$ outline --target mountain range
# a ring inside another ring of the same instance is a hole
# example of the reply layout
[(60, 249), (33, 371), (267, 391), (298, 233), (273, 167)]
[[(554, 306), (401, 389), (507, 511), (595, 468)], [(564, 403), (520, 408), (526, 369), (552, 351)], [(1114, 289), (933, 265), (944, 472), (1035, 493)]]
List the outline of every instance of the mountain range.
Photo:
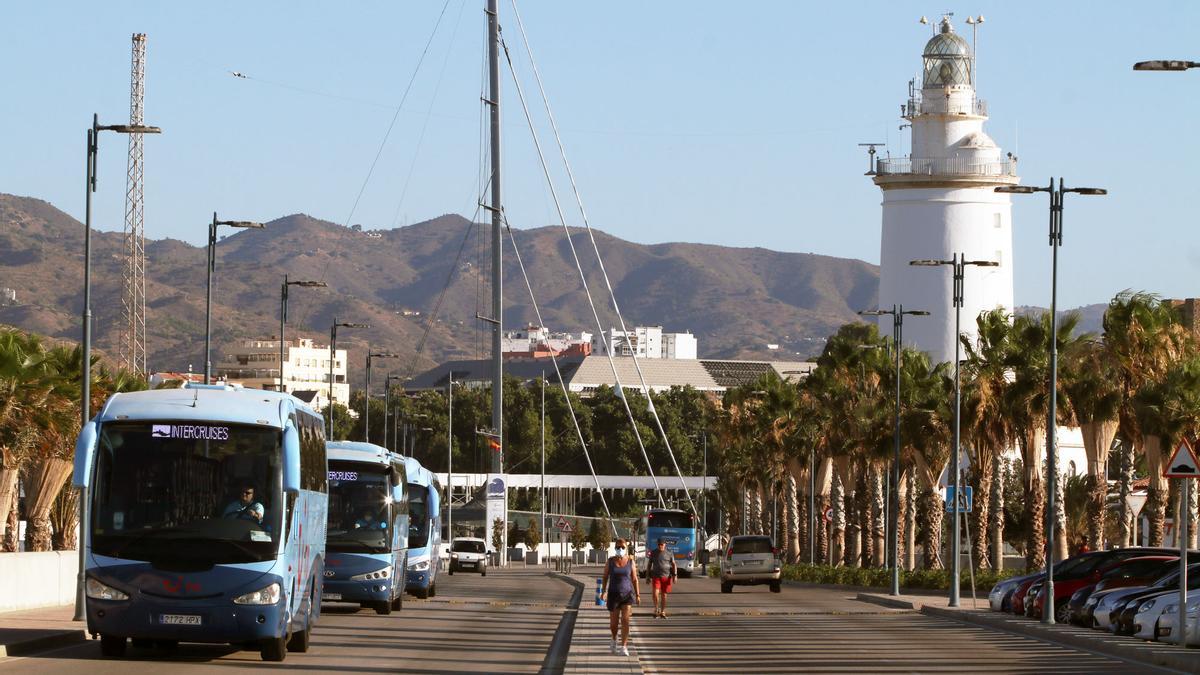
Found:
[[(400, 354), (395, 369), (418, 371), (443, 359), (483, 356), (488, 352), (488, 324), (475, 317), (490, 315), (489, 229), (454, 214), (399, 228), (372, 232), (295, 213), (266, 223), (263, 229), (221, 230), (213, 288), (213, 362), (242, 339), (277, 336), (282, 277), (325, 281), (329, 288), (292, 288), (287, 332), (326, 341), (333, 320), (371, 324), (369, 328), (339, 331), (339, 347), (348, 347), (352, 372), (360, 370), (366, 347)], [(684, 243), (641, 245), (595, 231), (596, 239), (627, 325), (662, 325), (667, 332), (692, 331), (697, 337), (701, 357), (709, 358), (799, 359), (819, 355), (825, 337), (875, 303), (879, 268), (863, 261), (812, 254)], [(0, 193), (0, 286), (16, 290), (17, 303), (0, 306), (0, 322), (57, 338), (77, 341), (82, 303), (83, 224), (45, 201)], [(205, 249), (174, 239), (146, 239), (147, 350), (150, 370), (202, 370), (205, 308)], [(595, 331), (595, 324), (561, 226), (512, 231), (547, 327), (555, 331)], [(121, 331), (123, 234), (93, 231), (92, 295), (95, 346), (114, 355)], [(506, 330), (537, 321), (512, 246), (506, 237), (503, 273)], [(571, 230), (604, 328), (618, 325), (585, 230)]]

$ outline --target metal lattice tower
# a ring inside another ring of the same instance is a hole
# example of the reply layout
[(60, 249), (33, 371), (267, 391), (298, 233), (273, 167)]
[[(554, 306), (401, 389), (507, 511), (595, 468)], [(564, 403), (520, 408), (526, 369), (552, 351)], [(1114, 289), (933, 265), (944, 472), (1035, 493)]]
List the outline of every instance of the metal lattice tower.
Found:
[[(125, 244), (123, 274), (124, 290), (122, 304), (123, 331), (119, 346), (121, 366), (140, 373), (147, 373), (146, 352), (146, 314), (144, 228), (143, 133), (128, 134), (127, 188), (124, 232)], [(146, 34), (134, 33), (132, 40), (130, 125), (144, 124), (144, 84), (146, 45)]]

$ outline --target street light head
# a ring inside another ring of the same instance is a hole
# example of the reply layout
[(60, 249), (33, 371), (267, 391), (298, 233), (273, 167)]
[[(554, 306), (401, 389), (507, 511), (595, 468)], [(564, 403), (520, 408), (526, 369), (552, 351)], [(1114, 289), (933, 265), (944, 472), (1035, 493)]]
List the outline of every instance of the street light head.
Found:
[(161, 134), (161, 129), (155, 126), (139, 125), (127, 125), (108, 125), (96, 127), (100, 130), (107, 130), (127, 134), (139, 133), (144, 134)]
[(400, 358), (400, 355), (395, 353), (372, 353), (368, 355), (372, 358)]
[(1182, 71), (1199, 66), (1198, 62), (1178, 60), (1151, 60), (1149, 61), (1138, 62), (1133, 65), (1133, 70), (1138, 71)]
[(983, 267), (999, 267), (1000, 263), (996, 261), (986, 260), (973, 260), (969, 261), (964, 261), (963, 264)]
[(353, 328), (370, 328), (370, 324), (356, 323), (338, 322), (332, 325), (336, 327)]
[(328, 283), (321, 281), (290, 281), (286, 284), (293, 286), (312, 288), (317, 287), (327, 287)]
[(877, 310), (865, 310), (857, 312), (858, 315), (863, 316), (879, 316), (890, 315), (894, 312), (890, 311), (881, 310), (875, 309)]
[(922, 310), (905, 310), (903, 314), (915, 316), (929, 316), (930, 312)]
[(264, 224), (251, 221), (219, 221), (215, 224), (237, 228), (254, 228), (261, 229), (265, 227)]
[(1079, 187), (1081, 188), (1072, 188), (1064, 191), (1087, 196), (1101, 196), (1107, 194), (1107, 189), (1095, 188)]
[(994, 188), (994, 191), (998, 193), (1021, 194), (1031, 194), (1040, 191), (1045, 191), (1044, 189), (1034, 188), (1036, 187), (1021, 185), (1011, 185), (1009, 186), (1001, 186)]
[(910, 260), (910, 266), (938, 266), (946, 264), (950, 264), (946, 261), (931, 259)]

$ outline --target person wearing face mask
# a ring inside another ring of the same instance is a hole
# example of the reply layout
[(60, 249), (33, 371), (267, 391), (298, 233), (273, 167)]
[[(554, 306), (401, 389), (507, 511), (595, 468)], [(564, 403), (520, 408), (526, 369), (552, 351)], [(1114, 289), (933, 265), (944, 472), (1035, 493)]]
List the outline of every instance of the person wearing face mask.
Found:
[[(615, 555), (608, 559), (603, 575), (601, 593), (606, 595), (608, 609), (610, 613), (610, 630), (611, 634), (610, 651), (625, 656), (629, 656), (628, 643), (633, 604), (640, 605), (640, 591), (632, 556), (627, 554), (627, 540), (618, 537), (616, 544)], [(621, 630), (621, 643), (618, 649), (618, 625)]]

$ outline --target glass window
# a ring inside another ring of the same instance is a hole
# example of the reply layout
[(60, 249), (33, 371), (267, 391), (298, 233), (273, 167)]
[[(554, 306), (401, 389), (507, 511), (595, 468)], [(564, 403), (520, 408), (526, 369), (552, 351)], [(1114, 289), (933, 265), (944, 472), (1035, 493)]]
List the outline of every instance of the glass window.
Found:
[(772, 547), (770, 538), (766, 537), (736, 537), (731, 544), (732, 554), (739, 554), (772, 553)]
[(409, 514), (410, 518), (409, 537), (409, 548), (422, 548), (428, 545), (430, 528), (428, 508), (428, 488), (417, 484), (409, 483)]
[(355, 462), (335, 462), (329, 464), (328, 478), (329, 484), (329, 511), (327, 547), (331, 552), (387, 552), (390, 548), (391, 498), (387, 471), (383, 467)]
[(484, 542), (480, 541), (460, 540), (455, 540), (452, 545), (452, 551), (455, 552), (480, 553), (486, 553)]
[(694, 527), (694, 519), (691, 514), (683, 512), (651, 512), (648, 517), (648, 527), (669, 528), (684, 528), (686, 529)]

